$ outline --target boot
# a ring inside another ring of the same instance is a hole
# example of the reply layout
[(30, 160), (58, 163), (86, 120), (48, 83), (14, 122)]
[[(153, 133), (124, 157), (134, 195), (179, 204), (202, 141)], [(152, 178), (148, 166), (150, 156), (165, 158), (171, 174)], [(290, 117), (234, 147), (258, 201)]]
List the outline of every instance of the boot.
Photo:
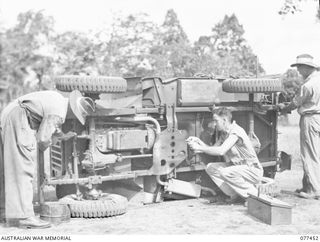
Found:
[(314, 193), (301, 192), (297, 195), (300, 197), (307, 199), (315, 199), (319, 200), (320, 198), (320, 196)]
[(33, 217), (27, 217), (29, 218), (19, 220), (19, 226), (20, 228), (37, 229), (47, 228), (51, 227), (51, 224), (49, 222), (42, 220), (39, 218), (35, 216), (31, 216)]

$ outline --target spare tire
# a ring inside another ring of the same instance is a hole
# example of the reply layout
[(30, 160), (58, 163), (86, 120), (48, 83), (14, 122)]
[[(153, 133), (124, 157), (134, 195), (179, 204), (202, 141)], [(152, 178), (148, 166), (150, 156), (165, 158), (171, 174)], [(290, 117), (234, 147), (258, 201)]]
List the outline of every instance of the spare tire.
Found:
[(279, 92), (283, 91), (283, 87), (282, 83), (280, 79), (272, 79), (258, 78), (254, 78), (246, 79), (243, 78), (239, 79), (231, 79), (223, 81), (222, 86), (222, 90), (226, 92), (233, 93), (258, 93), (275, 92)]
[(66, 75), (60, 76), (53, 76), (53, 80), (57, 89), (66, 92), (70, 92), (74, 90), (78, 90), (82, 92), (95, 94), (104, 93), (114, 93), (125, 92), (127, 89), (127, 83), (125, 79), (120, 77), (96, 76), (88, 76)]
[(98, 200), (75, 200), (69, 195), (59, 200), (60, 203), (68, 205), (71, 213), (71, 217), (90, 218), (95, 218), (108, 217), (120, 215), (125, 213), (127, 209), (128, 203), (127, 198), (120, 195), (114, 194), (109, 194), (103, 197)]

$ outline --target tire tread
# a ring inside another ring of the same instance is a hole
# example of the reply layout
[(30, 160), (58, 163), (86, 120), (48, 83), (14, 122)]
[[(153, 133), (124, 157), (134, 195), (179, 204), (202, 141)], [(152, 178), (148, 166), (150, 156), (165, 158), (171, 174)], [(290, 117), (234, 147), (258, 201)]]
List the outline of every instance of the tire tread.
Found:
[(256, 78), (252, 78), (250, 79), (233, 79), (225, 80), (222, 84), (222, 90), (229, 93), (258, 93), (275, 92), (279, 92), (283, 91), (283, 87), (282, 82), (278, 79), (270, 79)]
[(102, 93), (116, 93), (125, 92), (127, 89), (127, 83), (125, 79), (120, 77), (98, 76), (87, 76), (65, 75), (60, 76), (55, 76), (52, 78), (54, 82), (57, 89), (66, 92), (70, 92), (74, 90), (78, 90), (82, 92), (95, 94)]

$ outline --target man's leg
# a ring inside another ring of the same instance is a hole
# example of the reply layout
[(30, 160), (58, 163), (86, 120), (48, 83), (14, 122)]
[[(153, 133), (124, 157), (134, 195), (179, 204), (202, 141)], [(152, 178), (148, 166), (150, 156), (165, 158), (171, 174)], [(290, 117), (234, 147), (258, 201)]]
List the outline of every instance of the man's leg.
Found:
[(33, 205), (33, 187), (32, 183), (34, 170), (34, 162), (31, 156), (31, 151), (35, 148), (35, 144), (33, 132), (29, 126), (25, 112), (22, 108), (16, 106), (9, 114), (3, 128), (4, 167), (5, 179), (5, 206), (6, 218), (11, 219), (21, 219), (34, 216)]
[(236, 166), (232, 166), (225, 168), (221, 170), (221, 176), (224, 181), (238, 194), (244, 198), (247, 198), (249, 193), (256, 195), (259, 193), (254, 185), (260, 182), (261, 179), (263, 174), (263, 170), (254, 167), (250, 167), (246, 165), (238, 165)]
[(3, 222), (5, 219), (5, 191), (4, 174), (4, 168), (3, 151), (3, 147), (1, 131), (0, 129), (0, 222)]
[(220, 188), (223, 193), (232, 198), (236, 197), (237, 195), (237, 193), (222, 179), (221, 174), (221, 170), (225, 169), (227, 166), (225, 162), (217, 162), (215, 163), (209, 163), (207, 166), (206, 171), (216, 185)]
[(295, 190), (298, 192), (305, 192), (310, 193), (311, 191), (311, 186), (308, 178), (307, 173), (305, 170), (305, 164), (307, 157), (305, 157), (308, 151), (305, 143), (306, 135), (308, 136), (305, 124), (304, 117), (301, 116), (299, 124), (300, 132), (300, 158), (302, 163), (303, 169), (302, 187), (303, 188)]
[(313, 115), (311, 116), (306, 116), (301, 118), (300, 123), (300, 140), (301, 158), (303, 166), (304, 174), (303, 181), (304, 189), (303, 193), (312, 194), (320, 196), (320, 148), (319, 150), (320, 144), (320, 115)]

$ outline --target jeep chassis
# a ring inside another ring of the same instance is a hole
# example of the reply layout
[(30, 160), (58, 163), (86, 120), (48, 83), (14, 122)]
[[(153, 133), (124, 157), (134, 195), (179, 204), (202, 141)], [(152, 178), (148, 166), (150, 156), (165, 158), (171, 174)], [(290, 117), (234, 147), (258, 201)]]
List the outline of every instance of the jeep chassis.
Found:
[[(227, 80), (209, 77), (175, 78), (164, 80), (158, 77), (134, 78), (75, 76), (59, 76), (54, 78), (57, 90), (67, 92), (78, 89), (85, 95), (94, 99), (96, 103), (96, 111), (88, 117), (83, 127), (74, 117), (68, 117), (62, 128), (64, 132), (73, 131), (78, 135), (68, 140), (58, 142), (50, 147), (49, 171), (45, 172), (43, 152), (38, 154), (39, 163), (39, 201), (44, 202), (45, 186), (50, 185), (55, 186), (57, 199), (73, 194), (79, 204), (89, 200), (96, 201), (103, 194), (113, 193), (122, 195), (129, 199), (142, 189), (145, 193), (145, 204), (160, 201), (162, 197), (174, 199), (189, 197), (199, 197), (201, 192), (215, 194), (215, 186), (205, 171), (206, 163), (222, 161), (221, 157), (203, 155), (195, 155), (189, 150), (185, 140), (190, 136), (197, 136), (208, 144), (213, 144), (217, 138), (216, 131), (210, 126), (212, 108), (223, 106), (229, 107), (233, 112), (233, 119), (248, 132), (249, 137), (257, 136), (261, 144), (258, 157), (264, 168), (264, 177), (274, 177), (276, 171), (290, 169), (291, 162), (290, 156), (277, 150), (277, 137), (278, 113), (275, 106), (278, 101), (278, 95), (282, 88), (280, 80), (264, 78), (246, 79), (231, 79)], [(120, 214), (125, 211), (125, 201), (117, 198), (120, 205), (116, 205), (110, 213), (103, 213), (102, 210), (109, 206), (94, 208), (90, 205), (76, 209), (71, 215), (81, 217), (100, 217)]]

